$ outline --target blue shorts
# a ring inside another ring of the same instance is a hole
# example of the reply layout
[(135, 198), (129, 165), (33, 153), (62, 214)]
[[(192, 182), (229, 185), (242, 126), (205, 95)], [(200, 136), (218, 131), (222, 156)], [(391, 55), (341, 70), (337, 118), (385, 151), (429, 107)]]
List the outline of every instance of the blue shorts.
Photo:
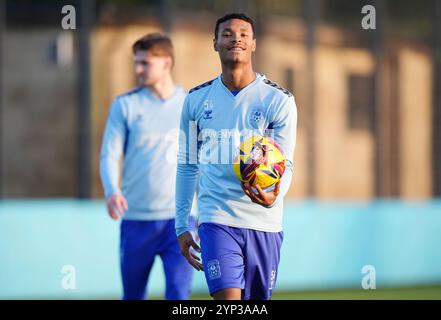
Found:
[(183, 256), (181, 255), (175, 231), (175, 219), (150, 221), (128, 220), (123, 220), (121, 224), (120, 255), (120, 260), (124, 295), (123, 300), (141, 300), (147, 298), (146, 290), (148, 278), (156, 255), (160, 256), (163, 262), (166, 281), (166, 289), (165, 298), (169, 300), (186, 300), (190, 298), (191, 283), (193, 271), (191, 266)]
[(199, 233), (204, 271), (210, 294), (226, 288), (238, 288), (242, 289), (242, 300), (271, 299), (273, 289), (274, 289), (277, 277), (277, 271), (280, 259), (280, 250), (283, 239), (283, 232), (266, 232), (240, 228), (231, 227), (223, 225), (211, 223), (203, 223), (199, 228)]

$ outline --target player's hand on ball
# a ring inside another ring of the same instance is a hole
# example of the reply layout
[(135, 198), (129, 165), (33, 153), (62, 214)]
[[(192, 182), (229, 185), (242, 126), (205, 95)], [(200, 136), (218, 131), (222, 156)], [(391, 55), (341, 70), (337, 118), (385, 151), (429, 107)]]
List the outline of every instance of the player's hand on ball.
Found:
[(255, 192), (250, 184), (241, 182), (241, 185), (243, 190), (251, 200), (253, 202), (261, 205), (265, 207), (268, 207), (272, 205), (275, 201), (280, 191), (280, 181), (278, 181), (275, 185), (274, 189), (270, 191), (266, 192), (262, 190), (262, 188), (258, 185), (256, 185), (257, 194), (256, 192)]
[(128, 209), (128, 204), (124, 196), (118, 193), (115, 193), (106, 200), (107, 208), (108, 213), (111, 218), (115, 220), (119, 220), (124, 214)]
[(194, 268), (198, 271), (203, 270), (203, 266), (200, 262), (200, 257), (199, 257), (192, 252), (192, 249), (199, 253), (201, 252), (199, 245), (195, 242), (191, 233), (187, 231), (180, 235), (179, 234), (178, 240), (181, 252), (181, 253)]

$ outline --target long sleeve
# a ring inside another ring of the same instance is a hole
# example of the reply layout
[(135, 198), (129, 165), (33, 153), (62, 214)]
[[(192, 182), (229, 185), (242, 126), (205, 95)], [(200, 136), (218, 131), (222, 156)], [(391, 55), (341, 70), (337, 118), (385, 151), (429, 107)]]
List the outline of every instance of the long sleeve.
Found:
[(183, 108), (181, 116), (179, 142), (178, 161), (176, 179), (176, 212), (175, 227), (177, 236), (189, 230), (189, 217), (191, 210), (193, 200), (197, 187), (199, 170), (197, 163), (197, 150), (198, 146), (197, 139), (197, 127), (196, 123), (191, 115), (190, 108), (189, 99), (187, 95)]
[(119, 160), (123, 154), (126, 137), (126, 126), (123, 114), (122, 106), (117, 97), (112, 104), (110, 110), (104, 133), (101, 150), (100, 163), (100, 174), (106, 198), (113, 194), (121, 192), (119, 185), (120, 172), (119, 167)]
[(275, 202), (270, 206), (272, 207), (282, 199), (284, 198), (288, 191), (291, 184), (294, 167), (293, 160), (296, 141), (297, 114), (297, 110), (294, 98), (291, 95), (276, 113), (273, 122), (271, 123), (271, 127), (274, 140), (280, 145), (286, 157), (286, 169), (281, 179), (280, 192)]

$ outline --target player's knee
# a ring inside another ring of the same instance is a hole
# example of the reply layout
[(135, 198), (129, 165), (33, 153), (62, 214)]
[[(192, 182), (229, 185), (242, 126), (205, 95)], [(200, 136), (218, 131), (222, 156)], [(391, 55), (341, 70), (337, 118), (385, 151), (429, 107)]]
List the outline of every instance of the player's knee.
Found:
[(227, 288), (225, 289), (219, 290), (212, 294), (212, 296), (214, 299), (215, 300), (241, 300), (241, 289), (239, 288)]

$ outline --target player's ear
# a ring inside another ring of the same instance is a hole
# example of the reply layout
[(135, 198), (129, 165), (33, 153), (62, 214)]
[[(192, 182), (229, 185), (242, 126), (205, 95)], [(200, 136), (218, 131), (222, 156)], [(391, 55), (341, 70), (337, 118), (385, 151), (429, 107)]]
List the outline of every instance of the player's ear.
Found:
[(256, 49), (256, 38), (253, 38), (252, 45), (252, 51), (253, 53)]
[(171, 72), (173, 68), (173, 58), (169, 56), (167, 56), (165, 60), (164, 68), (169, 71)]
[(171, 70), (172, 68), (173, 63), (172, 62), (172, 58), (168, 56), (166, 58), (165, 56), (164, 63), (165, 61), (164, 66), (164, 68), (168, 70)]
[(218, 52), (219, 51), (217, 45), (217, 39), (215, 38), (213, 38), (213, 46), (215, 51)]

